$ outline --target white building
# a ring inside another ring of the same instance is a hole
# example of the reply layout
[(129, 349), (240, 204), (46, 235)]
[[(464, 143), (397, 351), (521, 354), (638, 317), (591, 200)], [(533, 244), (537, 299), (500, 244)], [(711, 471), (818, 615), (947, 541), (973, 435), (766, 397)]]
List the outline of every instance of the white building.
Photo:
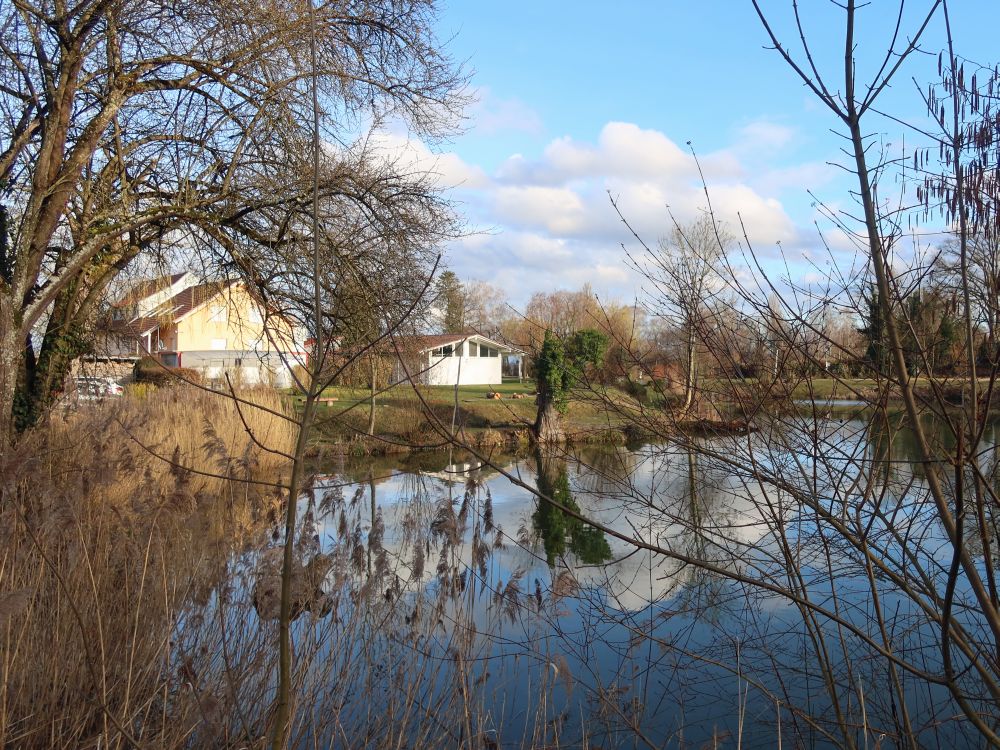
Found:
[(410, 379), (418, 383), (428, 385), (500, 385), (502, 381), (502, 364), (505, 357), (517, 358), (519, 376), (524, 372), (521, 366), (523, 351), (477, 334), (443, 334), (401, 338), (396, 341), (403, 356), (395, 364), (393, 379), (395, 383)]

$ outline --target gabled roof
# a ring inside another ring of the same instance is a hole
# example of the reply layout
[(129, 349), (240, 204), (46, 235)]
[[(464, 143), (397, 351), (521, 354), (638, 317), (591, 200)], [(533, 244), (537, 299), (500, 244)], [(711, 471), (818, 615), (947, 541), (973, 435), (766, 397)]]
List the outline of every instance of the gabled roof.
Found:
[(449, 345), (471, 340), (484, 343), (505, 352), (520, 354), (524, 352), (517, 348), (474, 332), (467, 332), (463, 333), (456, 333), (429, 335), (401, 336), (395, 338), (401, 348), (419, 352), (423, 352)]
[(162, 318), (168, 316), (172, 318), (172, 322), (176, 322), (211, 300), (236, 283), (234, 279), (222, 282), (209, 282), (191, 286), (184, 289), (162, 304), (156, 311), (157, 315)]
[(140, 317), (130, 321), (115, 321), (111, 322), (107, 329), (111, 333), (124, 336), (133, 337), (138, 337), (149, 333), (157, 328), (161, 324), (162, 320), (156, 317)]
[[(127, 321), (111, 321), (106, 324), (109, 332), (114, 334), (137, 337), (149, 333), (164, 324), (175, 323), (198, 308), (212, 300), (234, 284), (235, 280), (220, 282), (210, 282), (189, 286), (168, 299), (147, 314)], [(140, 296), (130, 298), (139, 301), (157, 292), (153, 290), (161, 291), (187, 275), (183, 273), (146, 282), (141, 287), (148, 293), (134, 292)], [(126, 306), (128, 297), (114, 304), (118, 308)]]
[(113, 307), (119, 308), (131, 305), (169, 288), (180, 281), (188, 272), (181, 272), (174, 274), (161, 276), (156, 278), (140, 281), (135, 285), (120, 299), (113, 303)]

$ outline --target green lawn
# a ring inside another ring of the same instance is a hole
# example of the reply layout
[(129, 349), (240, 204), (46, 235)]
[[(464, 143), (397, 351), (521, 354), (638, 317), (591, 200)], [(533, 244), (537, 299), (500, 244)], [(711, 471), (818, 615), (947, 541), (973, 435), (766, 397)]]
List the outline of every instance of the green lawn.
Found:
[[(450, 425), (455, 413), (455, 388), (443, 386), (421, 386), (417, 392), (410, 385), (399, 385), (376, 395), (376, 432), (409, 441), (432, 433), (431, 422), (426, 413), (425, 403), (440, 423)], [(458, 390), (459, 411), (457, 421), (467, 429), (480, 430), (492, 428), (502, 429), (523, 428), (535, 420), (534, 383), (519, 384), (515, 382), (493, 387), (482, 385), (461, 386)], [(325, 438), (335, 438), (367, 431), (370, 392), (363, 388), (331, 387), (324, 391), (323, 398), (336, 400), (319, 404), (317, 416), (318, 427)], [(487, 393), (498, 391), (503, 397), (497, 400), (487, 398)], [(520, 399), (511, 398), (515, 394), (526, 394)]]
[[(416, 393), (412, 387), (400, 385), (376, 395), (376, 433), (406, 441), (420, 442), (433, 434), (432, 422), (436, 419), (440, 424), (450, 425), (455, 415), (455, 388), (446, 386), (421, 386)], [(459, 387), (457, 423), (465, 430), (475, 433), (487, 430), (513, 430), (526, 429), (534, 423), (537, 409), (534, 396), (534, 382), (527, 381), (523, 383), (508, 382), (499, 386), (471, 385)], [(338, 440), (367, 431), (369, 411), (369, 392), (362, 388), (332, 387), (324, 391), (323, 397), (337, 400), (319, 404), (317, 416), (317, 428), (323, 439)], [(613, 418), (609, 421), (608, 413), (592, 400), (571, 401), (565, 419), (567, 430), (590, 431), (605, 429), (621, 420)], [(488, 399), (487, 393), (500, 392), (501, 399)], [(630, 400), (625, 394), (616, 392), (615, 398)], [(427, 416), (427, 406), (433, 414), (433, 419)], [(524, 398), (512, 398), (516, 394), (523, 394)]]
[[(798, 381), (792, 391), (793, 398), (803, 399), (814, 398), (818, 400), (833, 399), (854, 399), (858, 397), (856, 392), (873, 394), (879, 386), (875, 380), (866, 378), (814, 378)], [(936, 378), (938, 385), (945, 388), (962, 388), (968, 382), (968, 378), (954, 377), (952, 378)], [(916, 377), (912, 382), (915, 389), (923, 390), (931, 388), (931, 381), (926, 377)], [(988, 378), (979, 378), (980, 387), (985, 387), (989, 382)]]
[(870, 391), (876, 387), (876, 381), (868, 378), (812, 378), (797, 383), (792, 391), (793, 398), (804, 399), (812, 398), (825, 400), (830, 399), (854, 399), (858, 397), (856, 392)]
[[(524, 383), (508, 382), (498, 386), (480, 385), (463, 385), (458, 388), (458, 397), (460, 401), (475, 399), (486, 400), (487, 393), (498, 392), (505, 398), (519, 393), (531, 396), (535, 393), (535, 383), (526, 381)], [(371, 395), (368, 389), (334, 386), (324, 390), (323, 397), (336, 399), (347, 402), (367, 401)], [(436, 403), (445, 402), (453, 403), (456, 389), (452, 386), (419, 386), (419, 392), (430, 402)], [(416, 400), (416, 394), (410, 385), (398, 385), (376, 396), (376, 403), (388, 403), (402, 400)]]

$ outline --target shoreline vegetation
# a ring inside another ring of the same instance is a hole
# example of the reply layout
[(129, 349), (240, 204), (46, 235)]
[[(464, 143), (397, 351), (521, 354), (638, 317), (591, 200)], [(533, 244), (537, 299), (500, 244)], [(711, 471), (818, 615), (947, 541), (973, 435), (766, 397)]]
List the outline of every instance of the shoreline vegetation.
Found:
[(179, 639), (192, 602), (208, 602), (225, 578), (231, 556), (259, 545), (263, 529), (280, 508), (283, 498), (271, 481), (285, 466), (284, 456), (294, 446), (295, 430), (278, 393), (267, 389), (240, 390), (241, 404), (194, 387), (136, 388), (122, 398), (72, 410), (54, 412), (47, 421), (26, 432), (15, 448), (0, 455), (0, 526), (3, 530), (3, 555), (0, 559), (0, 668), (5, 676), (0, 703), (0, 745), (7, 747), (87, 747), (116, 720), (123, 735), (141, 730), (142, 744), (129, 741), (128, 746), (181, 747), (205, 714), (201, 690), (207, 689), (211, 654), (187, 653)]
[[(316, 424), (308, 447), (312, 458), (334, 455), (392, 455), (445, 448), (457, 441), (478, 449), (526, 450), (534, 443), (533, 428), (537, 406), (533, 382), (508, 381), (499, 386), (417, 386), (400, 384), (375, 395), (375, 431), (367, 434), (372, 397), (368, 389), (336, 386), (326, 389), (317, 409)], [(567, 445), (603, 444), (626, 445), (677, 434), (694, 437), (755, 432), (753, 414), (742, 416), (737, 406), (739, 389), (759, 384), (754, 380), (714, 380), (703, 382), (701, 409), (684, 412), (670, 394), (662, 398), (653, 387), (591, 387), (574, 390), (562, 421)], [(771, 394), (761, 406), (820, 410), (825, 415), (862, 411), (882, 406), (892, 413), (903, 409), (902, 399), (885, 384), (870, 378), (802, 378), (796, 381), (771, 384)], [(914, 392), (929, 400), (937, 390), (949, 405), (961, 406), (968, 378), (915, 378)], [(292, 399), (295, 408), (301, 408), (301, 400)], [(988, 385), (988, 379), (981, 379), (981, 389)]]
[[(537, 410), (534, 384), (527, 381), (491, 386), (432, 387), (396, 386), (376, 396), (375, 433), (367, 434), (371, 393), (365, 389), (334, 387), (327, 389), (318, 411), (309, 447), (313, 456), (343, 453), (358, 455), (385, 455), (445, 448), (454, 441), (482, 449), (524, 450), (534, 444), (533, 428)], [(609, 387), (598, 393), (581, 390), (570, 399), (562, 421), (567, 444), (605, 443), (623, 445), (654, 437), (654, 433), (640, 428), (626, 417), (631, 412), (656, 413), (657, 409), (616, 388)]]
[[(29, 433), (1, 464), (7, 549), (20, 564), (0, 567), (4, 595), (0, 610), (8, 635), (2, 666), (9, 676), (0, 735), (7, 745), (42, 746), (44, 737), (59, 736), (66, 747), (92, 736), (111, 715), (124, 727), (141, 726), (150, 745), (181, 746), (187, 737), (223, 736), (223, 719), (237, 706), (226, 685), (232, 674), (211, 661), (218, 653), (196, 649), (200, 631), (178, 627), (200, 614), (233, 573), (232, 560), (253, 556), (275, 538), (284, 498), (270, 483), (289, 468), (284, 456), (294, 445), (293, 399), (270, 388), (239, 391), (245, 405), (203, 389), (180, 384), (166, 387), (132, 386), (123, 398), (56, 414)], [(376, 436), (358, 435), (367, 424), (368, 391), (330, 388), (320, 408), (310, 464), (316, 472), (329, 471), (329, 458), (366, 457), (363, 471), (340, 462), (345, 478), (363, 488), (397, 470), (440, 473), (477, 458), (461, 450), (438, 453), (454, 417), (457, 437), (489, 450), (493, 461), (531, 449), (530, 425), (535, 403), (524, 383), (508, 383), (491, 399), (485, 386), (457, 389), (442, 388), (388, 393), (376, 400)], [(649, 417), (659, 412), (675, 418), (663, 404), (647, 404), (619, 389), (582, 390), (570, 400), (565, 416), (567, 437), (578, 446), (637, 443), (647, 437), (624, 428), (629, 409)], [(253, 698), (263, 706), (272, 662), (241, 664), (241, 680), (262, 693)], [(656, 422), (691, 434), (700, 429), (723, 429), (726, 422), (707, 418)], [(816, 380), (797, 386), (827, 400), (841, 393), (829, 383)], [(250, 576), (275, 576), (273, 549), (248, 570)], [(407, 450), (378, 450), (378, 446), (395, 446), (391, 431), (412, 444)], [(231, 634), (254, 643), (269, 633), (268, 624), (258, 632)], [(362, 544), (349, 550), (353, 564), (369, 553)], [(246, 622), (247, 612), (236, 608), (233, 622)], [(187, 632), (191, 645), (170, 640)], [(389, 613), (391, 601), (374, 597)], [(170, 720), (150, 721), (154, 712)], [(338, 432), (353, 424), (355, 433)]]

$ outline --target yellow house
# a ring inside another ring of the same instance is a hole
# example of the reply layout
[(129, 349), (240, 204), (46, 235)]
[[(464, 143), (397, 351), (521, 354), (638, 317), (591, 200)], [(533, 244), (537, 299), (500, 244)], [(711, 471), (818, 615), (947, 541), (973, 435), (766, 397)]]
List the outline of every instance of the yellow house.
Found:
[(192, 368), (209, 380), (222, 378), (226, 374), (245, 383), (269, 382), (284, 388), (291, 384), (291, 368), (306, 362), (304, 337), (299, 329), (284, 317), (267, 310), (250, 295), (242, 283), (235, 281), (198, 283), (190, 274), (180, 274), (141, 283), (114, 306), (108, 332), (108, 348), (117, 350), (111, 356), (130, 358), (155, 355), (165, 366)]

